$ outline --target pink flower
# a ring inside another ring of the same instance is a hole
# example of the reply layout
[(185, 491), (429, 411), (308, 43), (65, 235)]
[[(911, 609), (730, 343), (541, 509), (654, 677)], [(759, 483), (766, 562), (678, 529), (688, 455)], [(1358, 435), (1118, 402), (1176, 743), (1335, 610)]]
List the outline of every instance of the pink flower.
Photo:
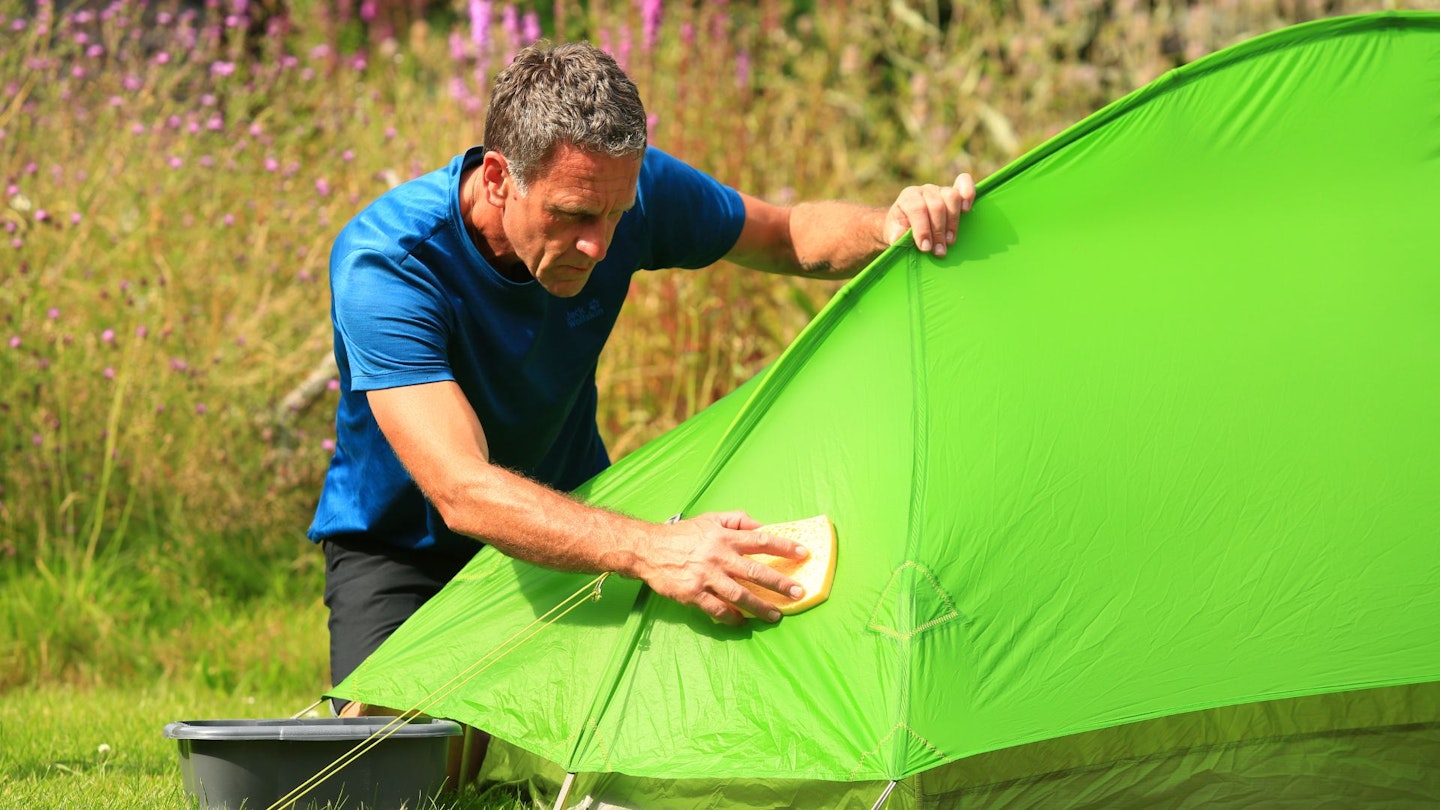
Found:
[(44, 222), (49, 220), (49, 215), (47, 209), (37, 209), (34, 215), (35, 220), (38, 222)]
[(327, 452), (333, 452), (335, 449), (335, 440), (327, 438), (321, 441), (321, 445), (322, 449)]
[(16, 335), (10, 338), (8, 342), (9, 348), (14, 349), (19, 348), (21, 344), (21, 340), (20, 336)]
[(107, 328), (101, 334), (101, 341), (107, 344), (113, 344), (115, 337), (115, 333), (113, 329)]
[(210, 67), (210, 71), (213, 76), (226, 77), (233, 75), (235, 71), (235, 65), (233, 62), (221, 61), (215, 61)]
[(184, 159), (178, 156), (170, 156), (167, 162), (170, 168), (175, 169), (179, 169), (183, 167), (184, 163)]
[(47, 310), (47, 318), (52, 321), (58, 319), (60, 314), (60, 310), (56, 307), (52, 307)]
[(343, 161), (348, 163), (353, 161), (355, 157), (355, 153), (351, 149), (347, 149), (343, 151), (341, 156)]
[(654, 48), (661, 23), (663, 8), (663, 0), (642, 0), (641, 6), (642, 24), (642, 47), (644, 51), (648, 52)]
[(78, 212), (73, 212), (70, 217), (70, 221), (72, 225), (78, 225), (82, 220), (82, 215)]
[(165, 51), (161, 51), (156, 53), (153, 59), (154, 62), (159, 65), (167, 65), (171, 60), (170, 54)]
[(195, 413), (198, 415), (205, 415), (208, 411), (208, 407), (203, 403), (196, 403), (195, 408)]
[(148, 328), (143, 324), (136, 327), (135, 332), (136, 338), (143, 339), (148, 336)]
[(323, 197), (329, 196), (331, 192), (331, 188), (327, 180), (323, 178), (320, 178), (315, 181), (315, 187), (318, 194)]
[(327, 381), (327, 390), (332, 391), (338, 391), (340, 387), (340, 380), (332, 378)]
[(107, 379), (114, 379), (115, 373), (113, 367), (107, 367), (103, 370), (103, 376)]
[(492, 4), (487, 0), (468, 0), (468, 15), (471, 28), (470, 33), (471, 42), (475, 44), (478, 55), (484, 56), (488, 50), (489, 38), (489, 30), (492, 12)]

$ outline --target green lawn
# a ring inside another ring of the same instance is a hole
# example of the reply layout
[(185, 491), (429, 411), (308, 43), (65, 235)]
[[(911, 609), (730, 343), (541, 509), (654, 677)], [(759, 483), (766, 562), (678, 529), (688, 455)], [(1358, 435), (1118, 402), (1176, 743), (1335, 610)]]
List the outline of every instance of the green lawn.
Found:
[[(176, 743), (162, 736), (163, 725), (174, 720), (286, 717), (307, 708), (308, 696), (291, 694), (230, 694), (184, 686), (174, 688), (159, 684), (135, 691), (106, 688), (80, 690), (57, 687), (12, 690), (0, 696), (0, 807), (36, 809), (184, 808), (190, 806), (182, 787)], [(436, 802), (430, 810), (510, 810), (525, 806), (503, 791), (493, 790), (480, 797), (473, 791)]]

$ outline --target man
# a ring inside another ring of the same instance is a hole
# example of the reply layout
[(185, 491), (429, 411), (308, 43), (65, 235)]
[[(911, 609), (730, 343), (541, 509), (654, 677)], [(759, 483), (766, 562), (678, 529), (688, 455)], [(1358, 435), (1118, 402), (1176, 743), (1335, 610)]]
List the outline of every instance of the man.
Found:
[(920, 249), (943, 254), (975, 193), (968, 174), (949, 187), (907, 187), (888, 210), (826, 202), (782, 208), (739, 193), (646, 144), (646, 115), (635, 87), (610, 57), (586, 44), (540, 45), (525, 49), (494, 82), (482, 146), (383, 196), (347, 224), (330, 257), (336, 354), (341, 376), (337, 445), (309, 537), (325, 544), (333, 680), (339, 682), (462, 567), (483, 541), (510, 555), (557, 569), (616, 573), (644, 580), (655, 591), (733, 625), (743, 621), (739, 608), (772, 623), (780, 614), (739, 584), (745, 580), (798, 596), (798, 584), (745, 556), (758, 551), (801, 560), (807, 552), (793, 542), (754, 531), (759, 524), (742, 512), (704, 515), (661, 526), (594, 508), (564, 495), (610, 463), (596, 426), (595, 366), (636, 270), (707, 266), (723, 258), (762, 271), (817, 277), (849, 278), (910, 228)]

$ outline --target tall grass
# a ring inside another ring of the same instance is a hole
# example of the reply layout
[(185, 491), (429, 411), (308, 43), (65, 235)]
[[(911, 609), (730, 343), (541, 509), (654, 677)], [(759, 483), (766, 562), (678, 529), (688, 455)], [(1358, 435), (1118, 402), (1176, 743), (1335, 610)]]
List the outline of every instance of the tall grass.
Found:
[[(449, 6), (362, 2), (348, 18), (324, 3), (265, 4), (211, 0), (199, 6), (137, 0), (55, 7), (50, 0), (0, 1), (0, 450), (0, 687), (185, 676), (231, 686), (324, 682), (318, 555), (302, 538), (332, 447), (333, 388), (322, 375), (330, 343), (326, 260), (331, 239), (348, 217), (387, 188), (439, 165), (481, 138), (486, 84), (517, 49), (536, 37), (587, 38), (611, 50), (634, 76), (651, 112), (653, 142), (743, 189), (779, 202), (835, 196), (883, 205), (907, 182), (946, 182), (961, 170), (983, 176), (1112, 99), (1195, 57), (1291, 22), (1394, 5), (1437, 8), (1437, 0), (1395, 4), (1363, 0), (1224, 0), (1211, 4), (1101, 0), (754, 2), (555, 2), (534, 10), (480, 0)], [(600, 371), (602, 429), (617, 457), (671, 427), (767, 364), (834, 290), (833, 284), (765, 278), (724, 266), (700, 273), (663, 272), (641, 278)], [(321, 367), (320, 385), (300, 389)]]

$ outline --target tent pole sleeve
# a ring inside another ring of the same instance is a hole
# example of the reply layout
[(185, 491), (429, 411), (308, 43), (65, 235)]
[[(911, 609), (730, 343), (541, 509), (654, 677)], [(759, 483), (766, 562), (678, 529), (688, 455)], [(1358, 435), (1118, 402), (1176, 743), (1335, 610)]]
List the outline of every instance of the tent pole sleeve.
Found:
[(871, 810), (879, 810), (886, 802), (898, 783), (892, 779), (887, 785), (873, 806)]
[(560, 787), (556, 802), (554, 806), (554, 810), (563, 810), (566, 801), (576, 776), (575, 772), (568, 772)]

